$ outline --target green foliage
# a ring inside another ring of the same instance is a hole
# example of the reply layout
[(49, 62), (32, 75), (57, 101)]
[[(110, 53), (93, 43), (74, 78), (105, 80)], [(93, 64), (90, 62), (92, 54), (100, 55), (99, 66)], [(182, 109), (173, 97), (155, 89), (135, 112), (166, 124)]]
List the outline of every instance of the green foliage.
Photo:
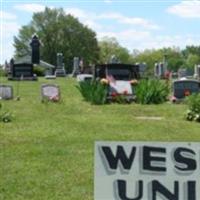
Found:
[(131, 61), (131, 57), (128, 50), (120, 45), (116, 39), (114, 38), (110, 38), (106, 37), (98, 43), (99, 45), (100, 50), (100, 54), (99, 59), (101, 63), (108, 63), (113, 55), (115, 55), (118, 60), (122, 63), (130, 63)]
[(194, 121), (192, 120), (199, 122), (200, 122), (200, 94), (193, 94), (191, 95), (186, 98), (186, 102), (189, 107), (189, 109), (186, 114), (186, 119), (190, 121)]
[(36, 74), (38, 76), (44, 76), (45, 74), (45, 69), (43, 67), (37, 66), (35, 68), (34, 66), (33, 73)]
[(85, 100), (86, 101), (91, 102), (91, 104), (99, 105), (104, 104), (105, 104), (106, 100), (107, 92), (107, 85), (103, 84), (98, 81), (82, 81), (78, 84), (80, 85), (77, 87), (80, 92)]
[(135, 88), (136, 100), (138, 103), (145, 104), (157, 104), (162, 103), (166, 101), (169, 93), (169, 87), (167, 83), (156, 79), (150, 79), (148, 80), (144, 79), (146, 80), (141, 80), (137, 86)]
[(0, 102), (0, 122), (2, 122), (7, 123), (12, 121), (13, 120), (13, 116), (11, 112), (5, 111), (2, 110), (2, 105)]
[(0, 77), (6, 76), (7, 75), (5, 70), (3, 70), (0, 66)]
[(83, 58), (84, 63), (94, 63), (98, 58), (98, 46), (96, 37), (96, 33), (89, 28), (78, 21), (78, 19), (70, 15), (66, 15), (63, 9), (55, 9), (45, 8), (44, 12), (38, 12), (33, 14), (32, 21), (28, 25), (21, 27), (18, 37), (14, 37), (15, 57), (21, 57), (26, 55), (30, 55), (30, 48), (29, 44), (32, 36), (35, 32), (39, 37), (40, 41), (42, 42), (41, 49), (41, 59), (46, 61), (56, 66), (56, 55), (58, 52), (62, 52), (64, 56), (64, 62), (66, 67), (72, 67), (73, 57), (76, 56)]

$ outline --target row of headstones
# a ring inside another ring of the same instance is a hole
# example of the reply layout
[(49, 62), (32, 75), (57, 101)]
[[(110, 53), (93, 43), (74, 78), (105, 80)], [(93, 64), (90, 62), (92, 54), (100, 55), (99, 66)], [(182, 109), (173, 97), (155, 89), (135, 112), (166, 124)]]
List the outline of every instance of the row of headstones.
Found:
[[(200, 79), (200, 65), (195, 65), (194, 70), (194, 74), (188, 73), (188, 70), (184, 68), (180, 68), (177, 73), (177, 78), (180, 79), (184, 77), (191, 76), (192, 76), (197, 79)], [(155, 63), (154, 70), (154, 76), (158, 78), (160, 78), (164, 77), (167, 71), (167, 68), (165, 64), (163, 63)]]
[[(58, 101), (60, 100), (60, 89), (58, 85), (52, 84), (43, 84), (41, 87), (41, 94), (42, 100), (49, 99), (47, 100)], [(1, 84), (0, 87), (0, 98), (3, 99), (7, 100), (12, 99), (14, 98), (13, 91), (13, 87), (9, 85), (7, 85)]]

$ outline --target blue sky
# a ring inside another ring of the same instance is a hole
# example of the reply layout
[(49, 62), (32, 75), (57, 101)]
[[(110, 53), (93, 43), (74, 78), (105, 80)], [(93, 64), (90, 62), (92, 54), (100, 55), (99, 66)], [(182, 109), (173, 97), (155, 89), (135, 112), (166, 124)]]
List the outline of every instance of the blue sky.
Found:
[(121, 45), (129, 49), (130, 53), (134, 49), (144, 50), (145, 49), (155, 49), (165, 47), (178, 47), (183, 48), (187, 45), (200, 45), (200, 0), (189, 0), (185, 1), (179, 0), (165, 0), (161, 1), (157, 0), (124, 0), (97, 0), (93, 1), (91, 0), (73, 1), (61, 0), (63, 1), (43, 0), (38, 1), (36, 0), (31, 1), (21, 0), (1, 0), (0, 21), (1, 19), (1, 34), (0, 63), (2, 64), (7, 59), (8, 61), (12, 57), (14, 52), (13, 43), (13, 36), (18, 35), (18, 31), (22, 25), (27, 25), (31, 20), (33, 12), (43, 11), (45, 6), (56, 8), (62, 7), (68, 15), (69, 13), (75, 16), (83, 23), (95, 31), (99, 40), (106, 36), (109, 37), (115, 37)]

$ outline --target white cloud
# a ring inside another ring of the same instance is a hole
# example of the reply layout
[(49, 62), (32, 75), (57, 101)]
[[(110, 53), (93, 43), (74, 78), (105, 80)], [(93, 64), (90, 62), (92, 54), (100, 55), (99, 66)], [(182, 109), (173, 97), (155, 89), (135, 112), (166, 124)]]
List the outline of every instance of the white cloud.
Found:
[(102, 2), (109, 4), (113, 2), (112, 0), (105, 0)]
[(29, 12), (33, 13), (31, 12), (40, 12), (44, 10), (45, 8), (45, 6), (41, 4), (31, 3), (29, 4), (19, 4), (14, 6), (15, 9), (23, 11)]
[(131, 53), (133, 49), (145, 50), (143, 49), (159, 49), (165, 47), (178, 47), (183, 48), (187, 45), (198, 45), (200, 42), (200, 35), (173, 35), (153, 35), (153, 33), (146, 31), (139, 31), (131, 29), (128, 30), (116, 32), (101, 32), (97, 33), (97, 36), (100, 41), (103, 37), (115, 37), (121, 45), (129, 49)]
[(169, 13), (174, 14), (180, 17), (187, 18), (200, 18), (200, 1), (198, 0), (193, 0), (191, 1), (183, 1), (180, 3), (175, 5), (168, 8), (167, 11)]
[(13, 14), (8, 12), (0, 11), (0, 19), (5, 20), (14, 20), (18, 17), (17, 16)]
[(87, 12), (84, 11), (84, 10), (77, 8), (66, 8), (65, 11), (66, 14), (70, 14), (78, 18), (87, 18), (88, 17)]
[(75, 17), (77, 17), (80, 21), (81, 22), (91, 28), (95, 30), (98, 30), (102, 28), (102, 26), (98, 23), (95, 21), (97, 17), (95, 13), (89, 12), (85, 12), (87, 11), (77, 8), (66, 8), (65, 11), (66, 14), (70, 14), (74, 16)]
[(96, 25), (92, 27), (100, 27), (99, 22), (99, 20), (105, 19), (110, 20), (114, 20), (118, 23), (122, 24), (133, 25), (147, 29), (157, 30), (161, 28), (156, 24), (147, 19), (136, 17), (128, 17), (119, 13), (112, 12), (99, 14), (91, 12), (86, 11), (78, 8), (68, 8), (66, 9), (65, 10), (66, 14), (70, 14), (78, 18), (79, 18), (80, 21), (84, 23), (85, 22), (89, 19), (90, 23), (92, 20), (92, 24), (94, 24)]
[(131, 25), (135, 25), (148, 29), (159, 29), (160, 27), (149, 20), (143, 18), (135, 17), (128, 17), (119, 13), (115, 13), (109, 12), (111, 13), (105, 13), (98, 16), (99, 19), (111, 19), (115, 20), (119, 23)]
[(13, 35), (17, 35), (18, 33), (19, 28), (20, 30), (20, 25), (16, 22), (12, 21), (14, 22), (3, 22), (2, 25), (2, 33), (3, 39), (9, 38), (13, 36)]

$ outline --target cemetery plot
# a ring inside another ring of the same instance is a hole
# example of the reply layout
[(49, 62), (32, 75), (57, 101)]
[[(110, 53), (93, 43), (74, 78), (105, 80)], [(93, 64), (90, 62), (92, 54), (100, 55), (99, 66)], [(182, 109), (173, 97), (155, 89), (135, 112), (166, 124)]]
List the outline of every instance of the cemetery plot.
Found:
[(6, 99), (6, 100), (14, 98), (13, 97), (13, 87), (8, 85), (0, 85), (0, 98), (2, 99)]
[(43, 84), (41, 87), (41, 91), (42, 101), (49, 100), (49, 101), (58, 102), (60, 99), (60, 91), (59, 86), (52, 84)]
[(95, 78), (99, 78), (108, 82), (109, 87), (108, 88), (108, 95), (107, 99), (110, 100), (114, 100), (120, 96), (120, 97), (124, 97), (127, 101), (132, 101), (134, 98), (134, 94), (132, 86), (131, 86), (133, 79), (138, 79), (140, 78), (139, 69), (139, 65), (119, 64), (107, 64), (105, 65), (97, 65), (95, 68)]

